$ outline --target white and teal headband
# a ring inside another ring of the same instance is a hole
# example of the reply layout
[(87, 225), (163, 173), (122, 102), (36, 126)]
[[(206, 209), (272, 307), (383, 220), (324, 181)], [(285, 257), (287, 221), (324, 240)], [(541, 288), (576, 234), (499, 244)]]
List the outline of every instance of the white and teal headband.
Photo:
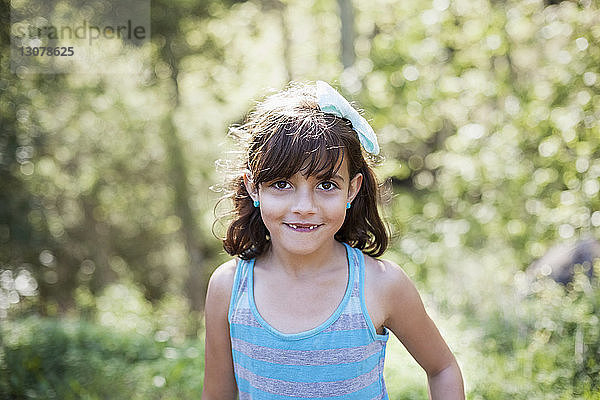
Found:
[(349, 102), (332, 87), (327, 83), (323, 81), (316, 81), (317, 102), (322, 112), (334, 115), (349, 120), (352, 124), (353, 129), (357, 132), (360, 142), (365, 151), (371, 154), (375, 155), (379, 154), (380, 149), (374, 131), (365, 118), (360, 115), (357, 110), (352, 107)]

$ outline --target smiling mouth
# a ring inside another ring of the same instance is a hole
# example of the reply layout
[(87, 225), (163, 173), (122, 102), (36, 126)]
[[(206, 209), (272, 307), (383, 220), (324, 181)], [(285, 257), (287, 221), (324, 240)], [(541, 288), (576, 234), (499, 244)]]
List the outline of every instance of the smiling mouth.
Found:
[(312, 231), (322, 225), (320, 224), (298, 224), (286, 223), (284, 224), (295, 230), (300, 231)]

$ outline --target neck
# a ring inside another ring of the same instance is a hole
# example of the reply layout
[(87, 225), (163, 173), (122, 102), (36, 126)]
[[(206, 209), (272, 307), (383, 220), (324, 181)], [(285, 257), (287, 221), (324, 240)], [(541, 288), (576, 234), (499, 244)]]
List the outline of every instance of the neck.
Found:
[(342, 267), (347, 268), (346, 253), (346, 247), (342, 244), (333, 239), (330, 243), (326, 243), (319, 247), (317, 251), (312, 252), (308, 254), (296, 254), (290, 253), (276, 243), (272, 243), (268, 252), (261, 258), (260, 262), (265, 269), (274, 269), (296, 278), (308, 276), (313, 276), (318, 273), (330, 271)]

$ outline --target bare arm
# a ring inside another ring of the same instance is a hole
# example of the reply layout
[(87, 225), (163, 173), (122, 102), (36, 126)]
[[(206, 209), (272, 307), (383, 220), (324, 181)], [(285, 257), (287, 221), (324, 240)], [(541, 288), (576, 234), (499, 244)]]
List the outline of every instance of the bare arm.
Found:
[(384, 261), (386, 278), (385, 290), (386, 318), (385, 325), (396, 335), (416, 361), (420, 364), (427, 374), (430, 399), (459, 400), (465, 399), (462, 375), (455, 358), (433, 322), (427, 314), (420, 297), (413, 283), (400, 267), (392, 263)]
[(430, 399), (444, 399), (449, 398), (464, 399), (464, 393), (463, 382), (461, 372), (459, 367), (455, 360), (454, 360), (449, 366), (435, 375), (432, 376), (428, 375), (429, 391), (429, 395)]
[(204, 379), (202, 400), (236, 400), (237, 388), (234, 373), (229, 331), (229, 325), (227, 317), (232, 288), (235, 274), (235, 259), (220, 266), (213, 274), (209, 282), (205, 307), (205, 325), (206, 329), (205, 348), (205, 360)]

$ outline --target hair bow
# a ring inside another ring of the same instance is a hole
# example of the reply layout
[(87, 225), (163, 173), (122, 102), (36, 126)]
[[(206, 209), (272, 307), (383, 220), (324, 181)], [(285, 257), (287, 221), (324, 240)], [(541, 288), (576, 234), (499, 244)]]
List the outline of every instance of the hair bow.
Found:
[(323, 81), (316, 81), (317, 101), (321, 111), (349, 120), (352, 124), (353, 128), (357, 133), (361, 144), (366, 151), (376, 156), (380, 151), (376, 136), (374, 131), (365, 118), (360, 115), (349, 103), (346, 99), (327, 83)]

